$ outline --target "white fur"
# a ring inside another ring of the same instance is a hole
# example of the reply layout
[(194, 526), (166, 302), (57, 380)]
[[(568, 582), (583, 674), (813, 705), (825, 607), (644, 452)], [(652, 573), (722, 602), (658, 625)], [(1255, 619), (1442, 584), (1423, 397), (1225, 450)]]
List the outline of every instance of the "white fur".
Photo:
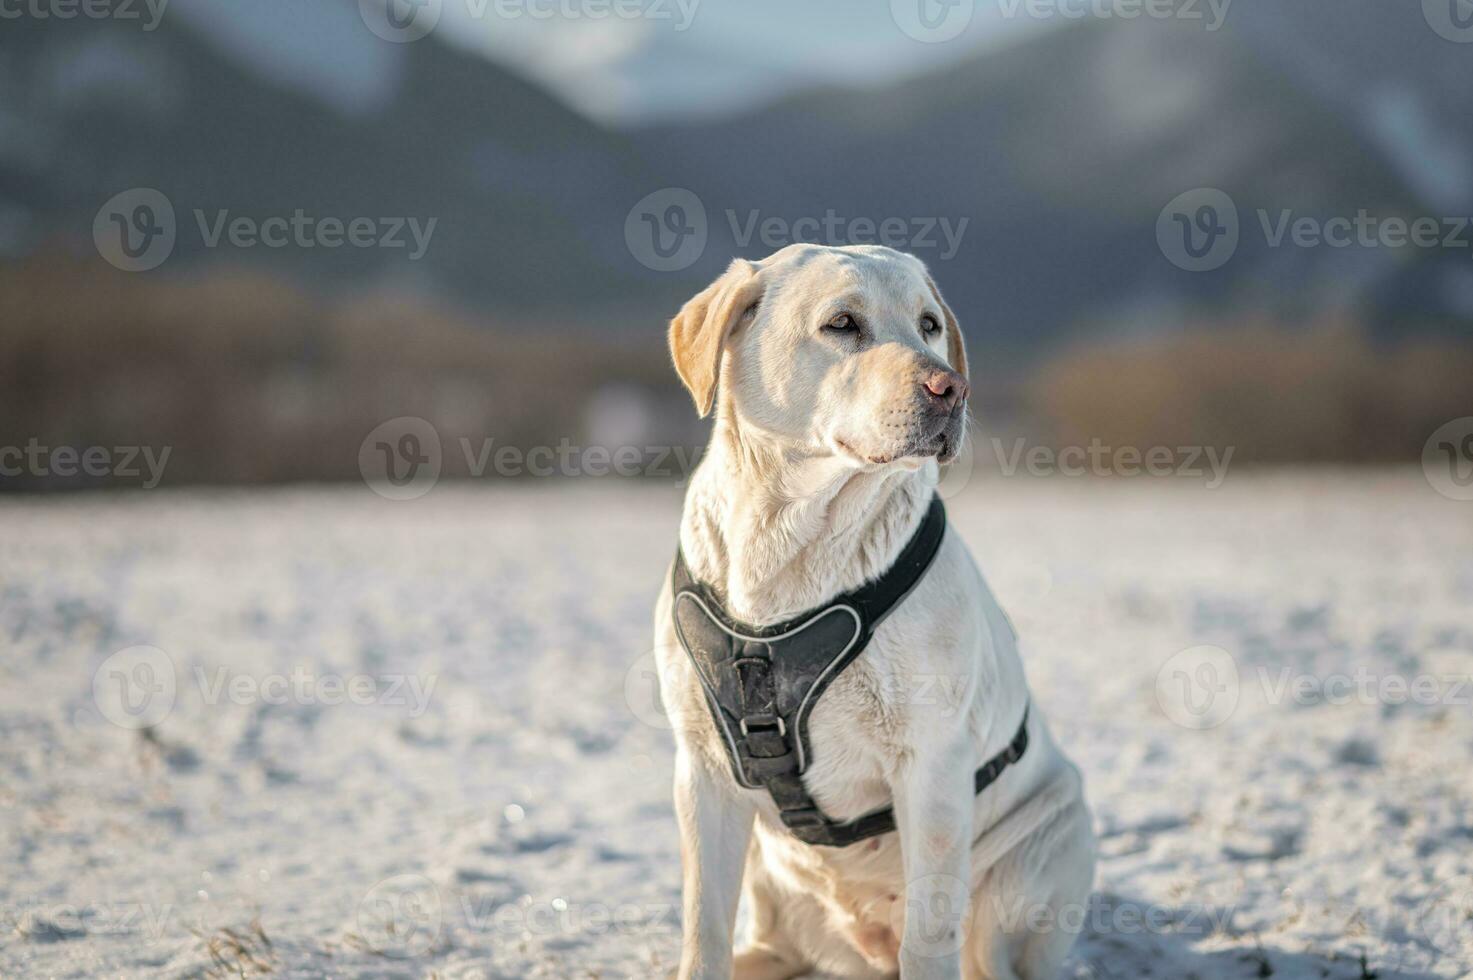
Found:
[[(973, 771), (1011, 741), (1029, 697), (1013, 630), (953, 527), (925, 578), (880, 627), (862, 656), (830, 686), (810, 716), (813, 761), (804, 782), (826, 815), (843, 821), (893, 803), (899, 831), (840, 849), (805, 845), (787, 834), (767, 794), (738, 787), (692, 670), (673, 632), (669, 583), (656, 606), (656, 632), (662, 693), (677, 734), (675, 797), (684, 866), (682, 978), (787, 979), (818, 968), (841, 976), (1053, 980), (1078, 928), (1094, 874), (1094, 840), (1078, 772), (1055, 746), (1037, 703), (1032, 706), (1025, 757), (981, 795), (972, 792)], [(720, 342), (717, 414), (712, 443), (689, 488), (679, 539), (694, 574), (724, 590), (730, 614), (754, 625), (775, 622), (815, 606), (885, 571), (918, 525), (939, 477), (935, 455), (916, 450), (915, 392), (925, 374), (959, 357), (960, 337), (924, 336), (917, 321), (942, 303), (919, 260), (885, 248), (792, 246), (757, 264), (737, 263), (727, 275), (760, 299), (754, 312), (737, 311)], [(753, 914), (751, 944), (734, 957), (732, 935), (742, 884)], [(858, 313), (864, 336), (851, 338), (822, 329), (837, 311)], [(677, 367), (690, 354), (672, 331)]]

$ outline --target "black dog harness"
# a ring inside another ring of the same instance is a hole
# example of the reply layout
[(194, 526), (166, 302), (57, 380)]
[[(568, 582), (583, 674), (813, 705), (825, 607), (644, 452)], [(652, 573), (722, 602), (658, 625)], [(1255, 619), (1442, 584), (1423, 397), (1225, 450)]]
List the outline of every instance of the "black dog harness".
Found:
[[(711, 588), (695, 579), (678, 549), (673, 572), (673, 615), (676, 632), (704, 687), (708, 707), (726, 746), (736, 781), (746, 788), (767, 790), (778, 808), (782, 822), (799, 840), (816, 845), (843, 846), (896, 829), (893, 808), (887, 807), (842, 824), (829, 819), (807, 792), (801, 776), (813, 762), (807, 726), (812, 709), (832, 681), (862, 653), (881, 622), (921, 580), (939, 549), (946, 527), (944, 506), (938, 496), (892, 567), (879, 579), (841, 596), (821, 608), (771, 626), (751, 626), (730, 618)], [(1028, 744), (1027, 709), (1011, 744), (976, 771), (975, 790), (978, 794), (1023, 756)]]

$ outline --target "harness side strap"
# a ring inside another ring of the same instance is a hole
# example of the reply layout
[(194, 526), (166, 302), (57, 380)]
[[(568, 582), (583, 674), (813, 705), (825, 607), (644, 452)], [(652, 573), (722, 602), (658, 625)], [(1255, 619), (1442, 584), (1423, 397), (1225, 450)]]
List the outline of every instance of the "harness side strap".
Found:
[[(789, 811), (782, 811), (780, 815), (788, 828), (807, 843), (831, 846), (846, 846), (896, 829), (893, 806), (867, 814), (847, 823), (836, 823), (828, 820), (814, 807), (814, 811), (822, 823), (811, 823), (799, 828), (789, 821)], [(974, 779), (974, 794), (979, 794), (995, 782), (1009, 766), (1019, 761), (1027, 750), (1029, 743), (1027, 728), (1030, 706), (1026, 705), (1018, 730), (1009, 744), (977, 770)]]
[(859, 588), (835, 601), (846, 602), (858, 609), (864, 620), (867, 634), (872, 633), (879, 623), (903, 601), (922, 579), (939, 551), (947, 526), (944, 505), (939, 495), (934, 495), (920, 525), (887, 572), (878, 579)]

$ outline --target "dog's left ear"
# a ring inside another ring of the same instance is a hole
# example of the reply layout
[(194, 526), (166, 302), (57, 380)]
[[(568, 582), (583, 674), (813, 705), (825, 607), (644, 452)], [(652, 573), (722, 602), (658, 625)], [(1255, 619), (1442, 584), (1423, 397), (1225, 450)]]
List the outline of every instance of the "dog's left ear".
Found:
[(965, 378), (969, 378), (964, 338), (956, 318), (951, 309), (942, 297), (933, 279), (927, 274), (927, 281), (935, 299), (943, 313), (947, 333), (948, 353), (948, 361), (951, 368), (959, 373)]
[(672, 357), (678, 374), (692, 396), (701, 417), (708, 415), (714, 404), (722, 351), (726, 339), (741, 319), (761, 298), (763, 288), (757, 264), (737, 258), (724, 274), (685, 304), (669, 326), (669, 341)]

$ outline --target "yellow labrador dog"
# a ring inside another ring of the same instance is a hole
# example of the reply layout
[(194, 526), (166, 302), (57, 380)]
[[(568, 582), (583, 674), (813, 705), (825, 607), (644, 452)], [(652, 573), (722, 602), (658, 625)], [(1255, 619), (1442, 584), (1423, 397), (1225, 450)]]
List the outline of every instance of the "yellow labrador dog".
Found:
[[(885, 247), (793, 245), (760, 262), (739, 261), (682, 309), (668, 331), (675, 365), (702, 415), (716, 409), (714, 436), (687, 492), (676, 564), (655, 611), (661, 691), (677, 735), (675, 798), (683, 857), (683, 945), (678, 977), (780, 980), (815, 971), (846, 977), (1054, 979), (1082, 922), (1094, 871), (1094, 835), (1078, 772), (1057, 747), (1029, 695), (1013, 629), (935, 498), (939, 469), (961, 447), (968, 389), (962, 333), (920, 260)], [(750, 943), (734, 954), (733, 928), (743, 892), (750, 911)]]

